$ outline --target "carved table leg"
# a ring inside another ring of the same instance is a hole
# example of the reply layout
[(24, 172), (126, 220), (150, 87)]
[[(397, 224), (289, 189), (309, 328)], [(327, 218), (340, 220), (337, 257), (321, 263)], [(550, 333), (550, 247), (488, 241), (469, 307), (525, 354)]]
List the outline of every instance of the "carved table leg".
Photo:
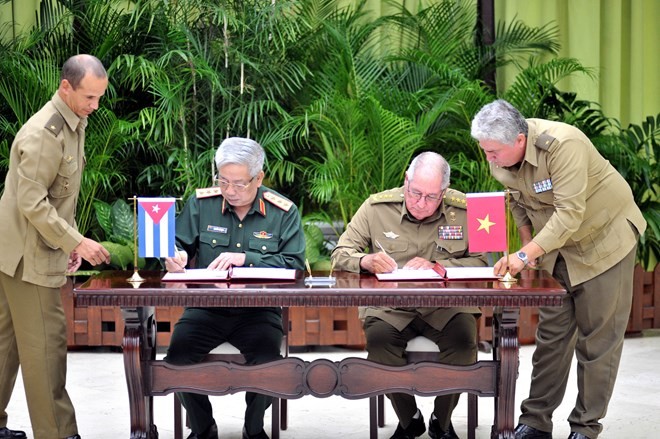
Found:
[(155, 324), (153, 307), (139, 307), (141, 308), (122, 309), (125, 325), (124, 337), (122, 342), (124, 363), (129, 399), (131, 430), (130, 439), (158, 439), (157, 429), (153, 422), (153, 397), (148, 394), (145, 384), (145, 367), (147, 367), (147, 361), (155, 359)]
[(500, 378), (497, 395), (495, 399), (495, 424), (491, 433), (492, 438), (514, 438), (515, 388), (518, 371), (519, 357), (518, 326), (519, 308), (496, 308), (493, 317), (493, 335), (494, 347), (493, 352), (494, 360), (499, 361), (500, 367)]

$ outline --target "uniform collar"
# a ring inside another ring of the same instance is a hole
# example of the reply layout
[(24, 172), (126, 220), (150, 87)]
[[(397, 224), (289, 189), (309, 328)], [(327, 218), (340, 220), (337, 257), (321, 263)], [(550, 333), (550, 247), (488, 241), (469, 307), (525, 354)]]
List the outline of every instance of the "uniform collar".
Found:
[(60, 96), (58, 92), (56, 92), (52, 99), (53, 104), (58, 111), (62, 116), (69, 127), (72, 131), (76, 131), (80, 125), (81, 130), (85, 128), (87, 124), (87, 118), (81, 118), (76, 114), (71, 109), (64, 101)]
[[(266, 217), (266, 202), (263, 196), (265, 189), (263, 185), (257, 189), (258, 191), (251, 207), (246, 216), (250, 215), (254, 213), (258, 213), (264, 217)], [(228, 203), (224, 197), (223, 198), (221, 211), (223, 215), (224, 214), (229, 211), (229, 212), (233, 212), (235, 208)]]

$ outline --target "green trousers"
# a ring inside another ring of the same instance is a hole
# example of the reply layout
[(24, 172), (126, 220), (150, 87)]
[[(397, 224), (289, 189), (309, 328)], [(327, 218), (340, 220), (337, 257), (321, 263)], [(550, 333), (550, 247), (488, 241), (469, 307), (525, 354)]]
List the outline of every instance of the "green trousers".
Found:
[[(476, 319), (473, 314), (461, 313), (455, 315), (445, 326), (441, 332), (429, 325), (420, 318), (415, 318), (403, 331), (399, 331), (388, 323), (376, 317), (366, 317), (364, 327), (367, 343), (368, 359), (383, 364), (401, 366), (406, 364), (405, 349), (408, 341), (417, 336), (424, 336), (437, 344), (440, 350), (439, 362), (452, 365), (469, 365), (475, 363), (477, 358), (477, 330)], [(387, 394), (402, 427), (407, 429), (417, 411), (415, 396), (403, 393)], [(436, 396), (434, 403), (434, 414), (438, 419), (441, 428), (446, 431), (450, 425), (452, 413), (458, 402), (460, 394)]]
[(522, 402), (519, 422), (550, 433), (553, 427), (552, 418), (553, 412), (562, 402), (568, 382), (573, 354), (577, 359), (577, 377), (578, 395), (575, 406), (568, 418), (572, 430), (593, 439), (603, 430), (599, 420), (605, 416), (612, 393), (619, 367), (625, 333), (631, 309), (633, 276), (636, 249), (633, 249), (623, 260), (599, 276), (575, 286), (571, 285), (564, 260), (559, 256), (552, 274), (569, 293), (562, 307), (540, 308), (535, 351), (533, 355), (533, 370), (529, 397)]

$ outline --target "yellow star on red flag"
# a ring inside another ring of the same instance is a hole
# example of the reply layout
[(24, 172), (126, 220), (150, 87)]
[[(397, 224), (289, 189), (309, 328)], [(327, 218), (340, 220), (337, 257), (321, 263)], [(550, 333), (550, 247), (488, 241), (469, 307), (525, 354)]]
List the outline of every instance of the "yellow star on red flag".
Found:
[(480, 225), (477, 230), (477, 231), (481, 230), (485, 230), (489, 235), (490, 231), (490, 227), (495, 225), (496, 223), (490, 221), (490, 214), (487, 214), (484, 219), (477, 218), (478, 222), (479, 221)]

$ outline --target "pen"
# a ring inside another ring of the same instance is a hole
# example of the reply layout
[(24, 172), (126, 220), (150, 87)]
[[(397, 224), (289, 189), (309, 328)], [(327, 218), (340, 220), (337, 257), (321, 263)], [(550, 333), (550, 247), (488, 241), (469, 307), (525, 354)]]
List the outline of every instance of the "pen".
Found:
[(332, 261), (332, 263), (330, 269), (330, 274), (329, 272), (328, 278), (332, 278), (332, 276), (334, 269), (336, 261)]
[[(179, 257), (183, 262), (183, 258), (179, 250), (175, 246), (175, 252), (177, 257)], [(185, 265), (183, 268), (183, 272), (185, 273), (186, 272)]]
[(307, 269), (309, 273), (309, 278), (312, 279), (313, 279), (311, 268), (307, 259), (305, 259), (305, 264)]
[(389, 256), (389, 255), (382, 245), (380, 244), (378, 240), (376, 240), (375, 243), (378, 248), (384, 253)]

